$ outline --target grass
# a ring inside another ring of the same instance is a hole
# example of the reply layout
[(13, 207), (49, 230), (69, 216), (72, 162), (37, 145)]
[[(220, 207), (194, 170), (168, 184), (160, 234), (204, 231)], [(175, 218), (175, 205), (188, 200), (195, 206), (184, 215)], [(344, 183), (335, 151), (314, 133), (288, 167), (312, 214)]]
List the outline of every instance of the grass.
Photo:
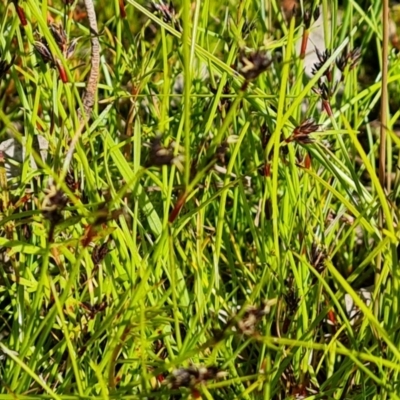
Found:
[[(83, 4), (31, 0), (0, 4), (0, 58), (3, 62), (0, 86), (0, 139), (22, 144), (23, 152), (13, 157), (0, 146), (0, 399), (167, 399), (190, 398), (217, 399), (400, 399), (399, 271), (398, 267), (399, 141), (397, 130), (400, 64), (396, 50), (383, 36), (382, 2), (303, 1), (295, 19), (281, 11), (280, 2), (216, 1), (147, 4), (133, 0), (115, 0), (95, 5), (100, 45), (100, 74), (94, 107), (88, 119), (82, 118), (83, 95), (91, 67), (90, 33)], [(299, 56), (299, 42), (315, 30), (313, 11), (319, 6), (326, 47), (312, 76), (305, 74), (306, 58)], [(79, 37), (74, 54), (68, 60), (49, 28), (49, 22), (62, 23), (70, 42)], [(386, 162), (380, 166), (380, 121), (386, 121)], [(51, 55), (47, 64), (33, 46), (40, 36)], [(381, 88), (386, 69), (389, 95), (381, 104)], [(39, 150), (39, 134), (49, 145), (45, 156)], [(355, 319), (348, 310), (349, 298), (359, 312)], [(372, 300), (366, 302), (362, 293), (368, 287)], [(26, 26), (18, 16), (17, 10), (26, 14)], [(389, 55), (387, 63), (381, 54), (386, 45)], [(309, 25), (303, 17), (311, 9)]]

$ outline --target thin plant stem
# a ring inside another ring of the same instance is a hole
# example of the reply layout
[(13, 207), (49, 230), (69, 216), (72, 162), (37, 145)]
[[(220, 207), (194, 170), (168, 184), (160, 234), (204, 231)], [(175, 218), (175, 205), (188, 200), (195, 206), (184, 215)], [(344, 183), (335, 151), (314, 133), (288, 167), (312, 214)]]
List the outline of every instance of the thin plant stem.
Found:
[[(382, 22), (383, 26), (382, 45), (382, 62), (381, 107), (380, 139), (379, 162), (379, 180), (382, 188), (385, 188), (386, 178), (386, 137), (388, 105), (388, 59), (389, 37), (389, 0), (383, 0), (382, 5)], [(379, 253), (376, 262), (375, 284), (377, 285), (380, 280), (380, 276), (382, 269), (382, 253)], [(377, 297), (374, 304), (375, 316), (378, 317), (380, 308), (379, 295), (379, 291), (377, 291)], [(381, 229), (383, 229), (384, 223), (384, 212), (382, 206), (379, 211), (379, 225)]]

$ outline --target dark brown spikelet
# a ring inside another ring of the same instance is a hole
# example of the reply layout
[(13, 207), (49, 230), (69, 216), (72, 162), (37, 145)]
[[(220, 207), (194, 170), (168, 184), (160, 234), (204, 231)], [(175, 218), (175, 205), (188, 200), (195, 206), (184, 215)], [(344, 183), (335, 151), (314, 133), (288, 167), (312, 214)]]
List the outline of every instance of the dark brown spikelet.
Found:
[(180, 368), (173, 371), (171, 375), (167, 378), (166, 383), (171, 389), (177, 389), (182, 387), (189, 388), (193, 389), (198, 384), (206, 382), (210, 380), (219, 379), (227, 375), (226, 372), (222, 371), (216, 366), (200, 367), (191, 366), (187, 368)]
[[(43, 37), (33, 43), (34, 47), (37, 53), (39, 53), (42, 59), (45, 64), (49, 63), (52, 68), (56, 68), (58, 70), (60, 78), (62, 82), (67, 83), (68, 79), (66, 71), (60, 59), (56, 58), (52, 53), (45, 38)], [(70, 58), (75, 50), (76, 44), (77, 39), (75, 39), (69, 44), (68, 39), (66, 33), (61, 25), (51, 24), (50, 23), (49, 28), (58, 46), (66, 59)]]
[(313, 13), (314, 22), (315, 21), (317, 21), (320, 16), (320, 8), (318, 7), (316, 7)]
[(285, 301), (288, 306), (294, 306), (294, 301), (292, 300), (296, 297), (295, 294), (295, 282), (294, 277), (292, 272), (289, 272), (289, 273), (285, 280), (284, 281), (285, 285), (284, 286), (285, 292), (284, 297), (285, 295)]
[(59, 48), (63, 54), (66, 59), (71, 58), (77, 46), (78, 38), (76, 38), (70, 41), (69, 40), (66, 33), (61, 24), (49, 24), (49, 28)]
[(51, 220), (54, 213), (58, 213), (64, 209), (68, 201), (68, 199), (65, 195), (61, 190), (58, 190), (53, 186), (46, 190), (46, 196), (42, 204), (42, 212), (46, 219)]
[(324, 100), (329, 101), (331, 96), (331, 91), (325, 82), (324, 82), (320, 80), (318, 82), (318, 86), (319, 87), (311, 89), (317, 94), (321, 96), (320, 97)]
[(171, 165), (174, 158), (173, 150), (169, 148), (164, 147), (162, 144), (161, 137), (157, 136), (152, 140), (150, 144), (150, 148), (149, 157), (146, 164), (146, 167), (155, 166)]
[(64, 55), (66, 59), (70, 59), (74, 53), (75, 52), (78, 40), (78, 38), (76, 38), (69, 42), (66, 52), (65, 51)]
[(62, 53), (65, 53), (67, 48), (68, 40), (66, 33), (62, 26), (59, 24), (50, 23), (49, 28), (58, 46)]
[(94, 264), (95, 265), (99, 265), (103, 260), (109, 252), (108, 243), (106, 242), (99, 246), (98, 245), (94, 247), (91, 257)]
[(182, 31), (182, 27), (177, 16), (177, 14), (173, 4), (169, 1), (165, 2), (161, 0), (155, 0), (151, 1), (149, 7), (151, 12), (160, 14), (162, 18), (165, 23), (172, 24), (175, 29), (180, 32)]
[(268, 314), (270, 310), (268, 304), (264, 304), (260, 306), (247, 306), (246, 310), (241, 319), (237, 320), (237, 327), (240, 332), (245, 335), (249, 336), (255, 334), (257, 326), (264, 316)]
[(324, 50), (326, 51), (320, 52), (319, 50), (316, 46), (315, 48), (316, 54), (321, 66), (328, 60), (331, 54), (331, 51), (328, 49)]
[(13, 64), (15, 60), (15, 54), (9, 64), (6, 60), (1, 60), (0, 58), (0, 80), (5, 76)]
[[(96, 236), (100, 228), (103, 227), (103, 224), (107, 224), (110, 221), (115, 220), (119, 218), (119, 216), (123, 214), (123, 210), (119, 209), (111, 211), (103, 204), (95, 213), (95, 218), (93, 223), (86, 226), (83, 237), (81, 239), (81, 244), (86, 248)], [(101, 250), (105, 252), (105, 249)]]
[(347, 53), (342, 54), (336, 61), (336, 64), (338, 68), (343, 73), (345, 69), (348, 64), (350, 70), (354, 69), (361, 57), (361, 48), (358, 47)]
[[(331, 54), (330, 50), (326, 49), (325, 51), (321, 52), (316, 48), (315, 47), (316, 54), (318, 58), (319, 62), (315, 63), (313, 67), (312, 72), (314, 75), (322, 68), (329, 58), (330, 58)], [(330, 83), (332, 80), (332, 72), (330, 67), (324, 72), (324, 77), (325, 75), (327, 79)]]
[(217, 147), (216, 152), (216, 157), (219, 162), (223, 165), (226, 165), (226, 155), (229, 149), (229, 144), (225, 141), (224, 141)]
[(69, 169), (65, 177), (65, 182), (69, 189), (73, 192), (77, 191), (79, 189), (80, 183), (80, 182), (75, 179), (74, 171), (71, 169)]
[(272, 64), (272, 58), (268, 57), (266, 53), (259, 51), (254, 51), (248, 55), (245, 54), (243, 50), (239, 53), (238, 64), (236, 70), (248, 81), (254, 80)]
[(309, 136), (310, 134), (319, 130), (320, 126), (320, 125), (316, 124), (313, 118), (309, 118), (303, 122), (297, 127), (294, 130), (291, 136), (285, 140), (287, 144), (288, 143), (294, 141), (295, 141), (302, 144), (308, 144), (313, 143), (314, 140)]
[(81, 302), (80, 304), (84, 310), (88, 313), (90, 319), (93, 319), (96, 315), (97, 313), (102, 312), (107, 308), (108, 304), (106, 301), (101, 302), (101, 303), (93, 305), (88, 302)]
[(318, 87), (312, 89), (315, 93), (319, 95), (322, 101), (323, 107), (329, 116), (332, 116), (333, 114), (330, 102), (331, 95), (335, 92), (335, 86), (336, 88), (338, 84), (337, 82), (331, 90), (326, 83), (320, 79), (318, 82)]
[(327, 254), (325, 249), (319, 246), (314, 242), (313, 241), (310, 253), (310, 262), (313, 267), (319, 272), (321, 273), (323, 271), (325, 263), (326, 257), (327, 259)]
[(312, 14), (311, 10), (306, 10), (304, 13), (303, 17), (303, 21), (305, 28), (305, 29), (309, 29), (311, 24), (312, 18)]
[(347, 65), (347, 54), (343, 54), (338, 58), (336, 60), (336, 65), (338, 69), (343, 73)]
[(57, 69), (59, 73), (60, 78), (64, 84), (69, 81), (65, 70), (60, 60), (53, 56), (51, 52), (47, 42), (45, 38), (41, 38), (35, 41), (33, 45), (36, 51), (41, 57), (42, 61), (46, 64), (48, 63), (53, 68)]
[(44, 38), (40, 38), (42, 39), (35, 41), (33, 45), (37, 53), (41, 56), (42, 60), (45, 64), (50, 63), (54, 66), (56, 65), (55, 60), (48, 46), (47, 42)]
[(265, 122), (260, 128), (260, 135), (262, 148), (264, 149), (266, 148), (271, 137), (272, 136), (267, 124)]
[(62, 211), (65, 207), (68, 201), (68, 199), (60, 189), (57, 189), (54, 185), (45, 190), (46, 195), (41, 207), (43, 216), (50, 222), (49, 241), (53, 241), (54, 230), (56, 225), (63, 220)]

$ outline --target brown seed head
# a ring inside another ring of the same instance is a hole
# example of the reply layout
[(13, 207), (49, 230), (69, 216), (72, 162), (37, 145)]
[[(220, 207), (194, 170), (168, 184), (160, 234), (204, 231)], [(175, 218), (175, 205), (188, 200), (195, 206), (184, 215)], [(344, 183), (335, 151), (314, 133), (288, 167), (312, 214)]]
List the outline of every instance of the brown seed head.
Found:
[(92, 253), (91, 257), (94, 264), (96, 265), (100, 264), (109, 252), (108, 243), (106, 242), (99, 246), (95, 246)]
[(47, 42), (44, 38), (40, 38), (42, 39), (35, 41), (33, 45), (35, 49), (40, 56), (41, 56), (42, 60), (45, 64), (48, 63), (52, 64), (52, 66), (56, 65), (55, 59), (54, 58), (48, 46)]
[(14, 55), (10, 63), (4, 60), (0, 60), (0, 79), (2, 79), (4, 75), (8, 72), (15, 60), (15, 55)]
[(183, 368), (175, 369), (169, 377), (167, 378), (166, 383), (169, 387), (173, 389), (177, 389), (181, 387), (184, 387), (193, 389), (196, 385), (214, 379), (218, 379), (226, 376), (226, 372), (220, 370), (218, 367), (214, 366), (205, 367), (203, 366), (198, 367), (194, 366), (191, 366), (187, 368)]
[(62, 26), (63, 25), (51, 23), (49, 26), (49, 28), (56, 42), (62, 53), (65, 53), (67, 46), (68, 41), (66, 33)]
[(158, 0), (154, 0), (150, 2), (150, 11), (160, 14), (164, 22), (172, 24), (177, 31), (183, 31), (181, 26), (175, 9), (171, 1), (163, 2), (162, 0), (156, 1)]
[[(315, 75), (324, 65), (330, 57), (331, 55), (331, 51), (327, 49), (325, 51), (321, 52), (316, 48), (315, 47), (316, 54), (318, 58), (319, 62), (315, 63), (311, 72)], [(325, 72), (324, 75), (329, 79), (327, 80), (331, 81), (331, 72), (329, 67)]]
[(294, 130), (291, 136), (284, 141), (288, 142), (295, 141), (302, 144), (308, 144), (313, 143), (314, 140), (310, 137), (310, 133), (317, 132), (320, 127), (320, 125), (316, 124), (313, 118), (309, 118), (303, 122), (297, 127)]
[(336, 61), (337, 66), (340, 71), (344, 72), (345, 69), (348, 64), (350, 70), (354, 69), (361, 57), (361, 48), (358, 47), (347, 53), (342, 54)]
[(239, 54), (237, 71), (248, 81), (254, 80), (271, 65), (273, 60), (264, 53), (260, 51), (254, 51), (248, 55), (245, 54), (243, 50)]

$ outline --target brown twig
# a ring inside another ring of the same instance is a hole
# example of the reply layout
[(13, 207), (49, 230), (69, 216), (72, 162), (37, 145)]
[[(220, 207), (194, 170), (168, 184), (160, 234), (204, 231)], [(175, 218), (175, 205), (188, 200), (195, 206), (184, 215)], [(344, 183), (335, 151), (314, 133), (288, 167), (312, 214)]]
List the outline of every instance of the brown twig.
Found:
[(95, 101), (96, 94), (99, 75), (100, 55), (100, 46), (98, 36), (97, 20), (93, 2), (93, 0), (85, 0), (84, 3), (86, 8), (90, 31), (92, 36), (91, 39), (91, 67), (85, 91), (82, 98), (83, 110), (79, 108), (78, 113), (80, 124), (70, 144), (70, 147), (63, 166), (62, 177), (66, 175), (73, 156), (74, 151), (83, 129), (92, 112)]
[(99, 75), (100, 53), (100, 46), (98, 36), (98, 31), (96, 14), (94, 9), (93, 0), (85, 0), (85, 7), (86, 7), (90, 30), (92, 35), (91, 42), (91, 69), (89, 75), (85, 92), (82, 99), (83, 104), (84, 116), (80, 115), (80, 119), (89, 118), (93, 108), (96, 94)]

